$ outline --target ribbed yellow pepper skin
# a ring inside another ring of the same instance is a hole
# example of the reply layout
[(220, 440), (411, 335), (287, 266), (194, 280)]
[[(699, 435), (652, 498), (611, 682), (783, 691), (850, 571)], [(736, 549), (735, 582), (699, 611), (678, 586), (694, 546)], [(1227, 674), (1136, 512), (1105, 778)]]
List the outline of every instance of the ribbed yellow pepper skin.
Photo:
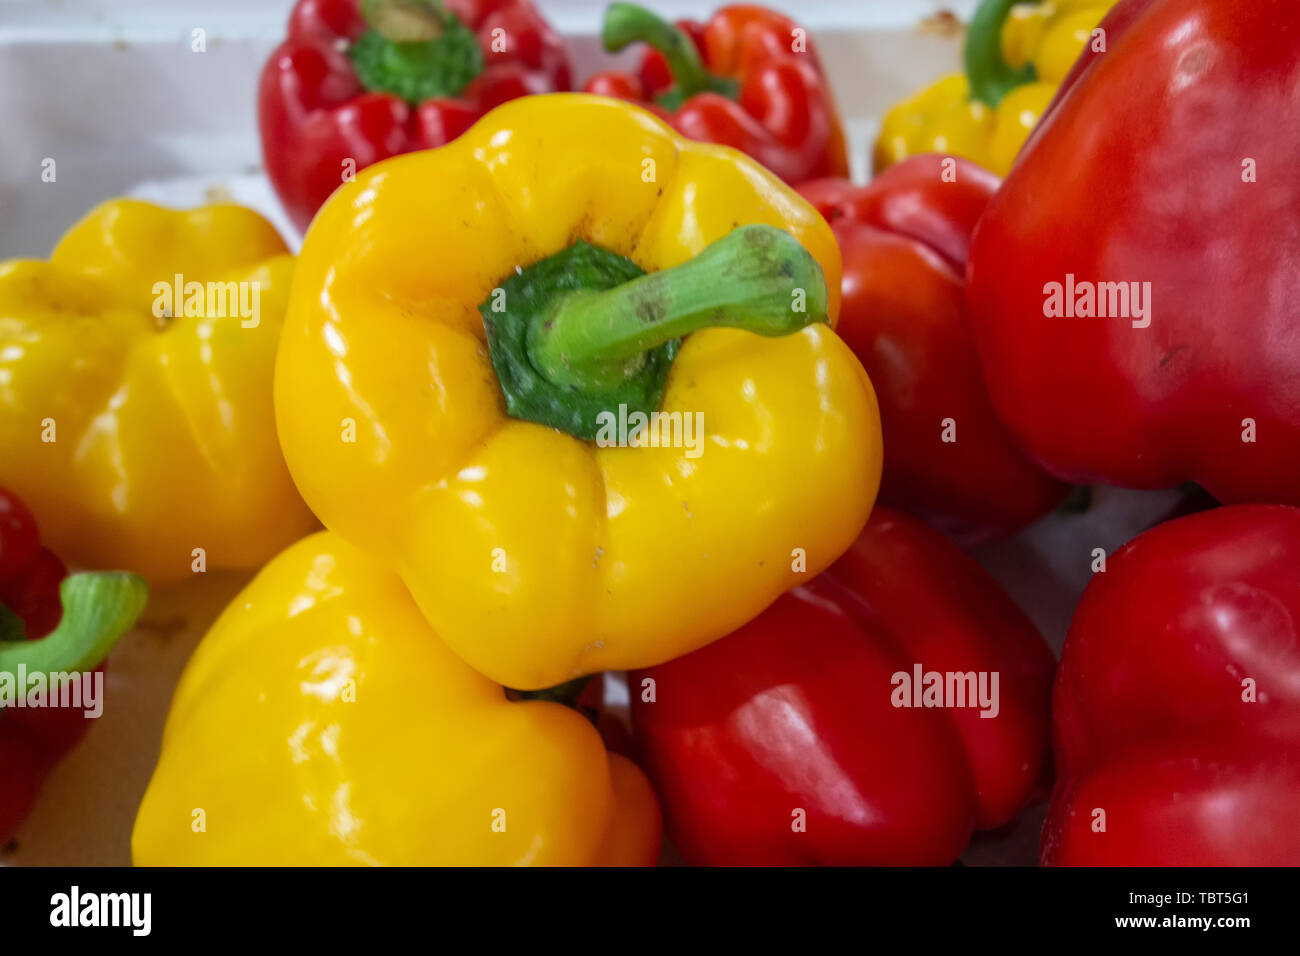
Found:
[[(40, 520), (43, 538), (70, 563), (91, 567), (130, 569), (160, 583), (192, 575), (196, 548), (203, 548), (205, 569), (254, 567), (314, 527), (314, 520), (296, 492), (282, 459), (275, 431), (271, 390), (275, 351), (289, 290), (293, 262), (276, 231), (255, 212), (228, 204), (176, 212), (133, 200), (115, 200), (97, 207), (67, 233), (47, 261), (13, 260), (0, 265), (0, 483), (23, 498)], [(245, 281), (259, 283), (257, 325), (251, 328), (229, 303), (223, 317), (180, 316), (163, 322), (154, 316), (154, 283), (172, 283), (179, 272), (186, 282)]]
[(160, 759), (137, 816), (131, 847), (136, 865), (650, 865), (657, 859), (660, 829), (658, 805), (646, 777), (628, 759), (607, 753), (594, 726), (569, 706), (539, 701), (510, 702), (501, 688), (460, 661), (432, 632), (396, 575), (337, 536), (323, 531), (292, 546), (266, 566), (222, 614), (192, 656), (171, 704)]
[(1015, 88), (994, 108), (970, 98), (970, 87), (964, 72), (947, 75), (895, 105), (885, 116), (872, 158), (876, 173), (912, 155), (935, 152), (969, 159), (1002, 176), (1008, 173), (1018, 153), (1100, 21), (1114, 4), (1095, 0), (1050, 0), (1014, 6), (1003, 27), (1001, 41), (1005, 60), (1015, 68), (1033, 63), (1038, 79)]
[[(550, 686), (592, 671), (650, 666), (703, 646), (753, 617), (779, 594), (822, 570), (848, 546), (867, 519), (880, 480), (881, 442), (875, 393), (855, 356), (825, 323), (779, 339), (732, 329), (707, 329), (687, 337), (670, 373), (662, 410), (703, 413), (704, 442), (697, 459), (682, 448), (598, 447), (558, 431), (507, 417), (477, 308), (512, 273), (583, 238), (656, 271), (682, 263), (740, 224), (765, 223), (788, 231), (818, 260), (829, 286), (831, 317), (839, 311), (840, 257), (834, 236), (817, 211), (754, 162), (731, 149), (684, 140), (645, 111), (613, 100), (573, 93), (523, 98), (500, 107), (449, 146), (381, 162), (335, 193), (310, 228), (300, 257), (276, 373), (276, 411), (287, 462), (302, 493), (324, 524), (398, 569), (434, 629), (466, 661), (501, 684), (522, 689)], [(340, 440), (347, 422), (355, 422), (356, 442)]]

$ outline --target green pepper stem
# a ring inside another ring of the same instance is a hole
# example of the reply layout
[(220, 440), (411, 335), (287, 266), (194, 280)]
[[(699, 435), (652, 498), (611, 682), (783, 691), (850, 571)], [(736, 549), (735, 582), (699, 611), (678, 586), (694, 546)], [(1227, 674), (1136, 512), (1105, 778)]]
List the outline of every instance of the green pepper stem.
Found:
[(140, 576), (123, 572), (72, 573), (59, 586), (63, 614), (57, 629), (39, 640), (0, 640), (0, 672), (17, 673), (20, 664), (29, 672), (59, 673), (85, 671), (98, 666), (121, 636), (132, 627), (142, 611), (148, 596), (148, 586)]
[(716, 92), (734, 96), (733, 85), (730, 81), (714, 76), (706, 70), (693, 40), (683, 31), (653, 12), (635, 4), (619, 2), (607, 7), (602, 30), (602, 43), (608, 52), (617, 52), (636, 42), (646, 43), (664, 56), (679, 93), (675, 100), (680, 102), (700, 92)]
[(969, 83), (971, 100), (985, 103), (995, 109), (1008, 92), (1035, 79), (1036, 71), (1031, 63), (1019, 68), (1013, 68), (1006, 61), (1002, 52), (1002, 29), (1012, 7), (1026, 0), (984, 0), (977, 9), (968, 28), (964, 49), (964, 64)]
[(361, 7), (362, 15), (370, 27), (386, 39), (395, 43), (426, 42), (437, 38), (444, 33), (444, 16), (441, 0), (363, 0)]
[(587, 390), (614, 387), (636, 373), (647, 351), (705, 327), (732, 327), (771, 337), (784, 336), (826, 318), (827, 286), (820, 265), (790, 234), (767, 225), (747, 225), (736, 229), (682, 265), (638, 278), (603, 292), (573, 292), (559, 298), (547, 318), (530, 327), (527, 346), (530, 363), (553, 384)]

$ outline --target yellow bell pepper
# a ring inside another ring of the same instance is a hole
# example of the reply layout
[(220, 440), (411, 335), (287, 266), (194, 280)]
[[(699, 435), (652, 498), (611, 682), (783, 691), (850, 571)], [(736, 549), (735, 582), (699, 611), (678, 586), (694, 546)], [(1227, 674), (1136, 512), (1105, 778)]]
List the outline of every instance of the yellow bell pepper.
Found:
[[(612, 99), (575, 94), (526, 97), (499, 107), (451, 145), (378, 163), (335, 193), (310, 228), (301, 252), (276, 371), (276, 411), (286, 459), (303, 496), (325, 525), (397, 569), (439, 637), (479, 671), (508, 687), (535, 690), (595, 671), (650, 666), (698, 648), (747, 622), (780, 594), (826, 567), (850, 544), (868, 517), (880, 480), (881, 442), (875, 394), (858, 361), (825, 321), (839, 311), (840, 259), (833, 233), (812, 207), (752, 160), (724, 147), (688, 141), (643, 110)], [(659, 411), (657, 431), (632, 417)]]
[(895, 105), (886, 115), (873, 153), (876, 173), (914, 154), (934, 152), (967, 158), (1005, 177), (1022, 145), (1050, 103), (1053, 95), (1115, 0), (983, 0), (968, 31), (965, 50), (966, 72), (951, 74)]
[(468, 667), (437, 639), (394, 573), (329, 532), (306, 537), (277, 557), (235, 598), (197, 648), (178, 686), (165, 728), (162, 753), (133, 827), (132, 850), (136, 865), (506, 865), (650, 865), (657, 859), (660, 835), (659, 809), (649, 782), (630, 760), (607, 752), (595, 727), (575, 710), (554, 702), (507, 700), (502, 688)]
[(221, 204), (182, 213), (127, 199), (101, 204), (70, 230), (46, 261), (23, 259), (0, 264), (0, 484), (19, 494), (39, 518), (48, 545), (73, 564), (130, 569), (157, 583), (182, 578), (197, 570), (254, 567), (312, 528), (315, 522), (293, 487), (275, 436), (271, 390), (274, 359), (293, 263), (275, 229), (253, 211)]

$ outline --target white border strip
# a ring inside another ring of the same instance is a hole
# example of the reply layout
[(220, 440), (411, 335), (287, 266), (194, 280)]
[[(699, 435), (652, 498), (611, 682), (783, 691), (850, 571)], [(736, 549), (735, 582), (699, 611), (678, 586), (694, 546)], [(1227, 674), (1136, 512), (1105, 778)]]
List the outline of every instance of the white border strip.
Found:
[[(203, 27), (211, 39), (274, 41), (282, 35), (291, 3), (287, 0), (115, 0), (0, 0), (0, 44), (89, 43), (169, 43), (187, 39), (195, 27)], [(906, 29), (939, 12), (949, 11), (967, 20), (979, 0), (766, 0), (767, 5), (783, 10), (811, 30), (856, 29)], [(606, 0), (536, 0), (556, 30), (570, 36), (595, 35)], [(701, 10), (723, 5), (728, 0), (642, 0), (647, 5), (670, 17), (701, 16)]]

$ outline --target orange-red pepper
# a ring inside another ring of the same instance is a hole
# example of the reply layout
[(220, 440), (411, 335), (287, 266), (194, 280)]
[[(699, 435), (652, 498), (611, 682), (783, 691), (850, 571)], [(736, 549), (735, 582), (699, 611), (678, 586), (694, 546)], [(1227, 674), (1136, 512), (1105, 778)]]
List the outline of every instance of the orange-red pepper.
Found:
[(685, 19), (674, 25), (633, 4), (615, 3), (607, 11), (603, 32), (605, 49), (616, 52), (637, 41), (650, 45), (635, 74), (607, 70), (590, 78), (585, 91), (631, 100), (654, 111), (689, 138), (730, 146), (748, 154), (791, 185), (815, 177), (847, 175), (848, 163), (841, 122), (815, 50), (805, 31), (789, 18), (762, 6), (741, 4), (721, 8), (705, 23)]

